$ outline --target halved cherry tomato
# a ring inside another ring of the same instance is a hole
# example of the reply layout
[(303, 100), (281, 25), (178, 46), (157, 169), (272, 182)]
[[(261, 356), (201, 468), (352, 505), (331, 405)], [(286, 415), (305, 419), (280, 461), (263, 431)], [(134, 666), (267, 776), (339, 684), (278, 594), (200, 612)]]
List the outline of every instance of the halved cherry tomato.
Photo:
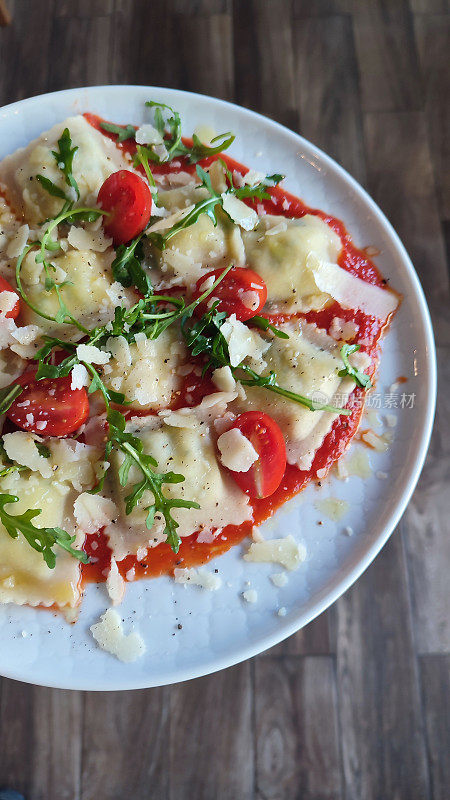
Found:
[[(12, 309), (5, 314), (6, 318), (16, 319), (19, 314), (20, 310), (20, 301), (18, 296), (15, 304)], [(6, 279), (0, 276), (0, 293), (5, 291), (7, 292), (11, 292), (16, 294), (16, 292)]]
[[(235, 314), (237, 319), (241, 321), (246, 321), (257, 315), (264, 305), (267, 298), (267, 288), (263, 279), (255, 272), (248, 268), (232, 267), (208, 298), (197, 306), (196, 313), (201, 315), (208, 310), (207, 302), (213, 297), (220, 300), (218, 310), (224, 312), (228, 315)], [(222, 273), (224, 268), (219, 268), (208, 273), (197, 281), (193, 296), (194, 301), (206, 291), (208, 285), (207, 281), (211, 276), (215, 281)]]
[(238, 472), (230, 471), (235, 481), (242, 490), (252, 497), (261, 499), (272, 495), (281, 483), (286, 467), (286, 449), (283, 435), (281, 430), (273, 418), (263, 412), (251, 411), (237, 417), (231, 427), (239, 429), (244, 436), (249, 440), (258, 454), (258, 458), (247, 472)]
[(89, 414), (89, 404), (87, 392), (84, 388), (78, 389), (71, 389), (71, 377), (35, 379), (35, 372), (29, 370), (14, 381), (24, 387), (23, 391), (10, 407), (6, 416), (21, 429), (45, 436), (55, 436), (62, 437), (74, 432), (85, 422)]
[(97, 201), (101, 208), (111, 214), (103, 219), (104, 230), (111, 237), (116, 245), (127, 243), (144, 230), (150, 218), (152, 203), (152, 197), (148, 186), (141, 177), (127, 170), (120, 170), (110, 175), (104, 182), (99, 191)]

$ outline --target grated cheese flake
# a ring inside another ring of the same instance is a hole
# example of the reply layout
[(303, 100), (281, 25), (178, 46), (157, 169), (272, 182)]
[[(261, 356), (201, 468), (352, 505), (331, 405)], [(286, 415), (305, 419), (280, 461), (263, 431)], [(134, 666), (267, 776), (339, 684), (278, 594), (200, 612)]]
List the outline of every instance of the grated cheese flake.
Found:
[(252, 542), (247, 553), (243, 556), (245, 561), (258, 563), (277, 563), (289, 570), (296, 570), (306, 557), (306, 547), (302, 544), (297, 542), (291, 534), (285, 538), (265, 540), (261, 542)]
[(135, 661), (145, 653), (146, 649), (145, 643), (140, 634), (136, 632), (132, 632), (127, 635), (124, 633), (121, 619), (118, 613), (114, 610), (110, 608), (100, 617), (100, 621), (91, 626), (90, 630), (99, 647), (109, 653), (115, 656), (121, 661), (125, 663), (130, 663)]

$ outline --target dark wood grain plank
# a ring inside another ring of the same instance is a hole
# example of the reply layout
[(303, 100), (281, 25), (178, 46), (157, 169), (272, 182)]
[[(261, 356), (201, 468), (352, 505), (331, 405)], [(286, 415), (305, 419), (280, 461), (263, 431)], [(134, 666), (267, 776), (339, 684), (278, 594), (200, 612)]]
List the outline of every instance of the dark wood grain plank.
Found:
[(85, 709), (83, 739), (83, 756), (80, 800), (121, 800), (127, 796), (136, 800), (165, 800), (168, 796), (169, 773), (168, 750), (168, 688), (141, 691), (109, 693), (93, 693), (85, 695)]
[(300, 630), (295, 634), (286, 639), (278, 645), (263, 653), (261, 657), (305, 655), (328, 655), (335, 652), (335, 639), (330, 631), (334, 627), (331, 622), (334, 615), (334, 609), (332, 608), (321, 615), (311, 623)]
[(448, 312), (448, 291), (449, 281), (429, 147), (425, 115), (421, 113), (366, 114), (365, 121), (366, 158), (369, 191), (384, 211), (398, 232), (410, 255), (418, 273), (429, 303), (436, 334), (442, 343), (450, 343), (450, 318)]
[(202, 15), (227, 14), (232, 14), (232, 0), (169, 0), (168, 8), (172, 12), (192, 16)]
[(226, 99), (232, 99), (234, 78), (233, 65), (232, 22), (231, 14), (213, 14), (203, 15), (177, 14), (175, 18), (176, 39), (178, 43), (178, 58), (182, 66), (181, 73), (181, 88)]
[(336, 14), (352, 13), (358, 0), (314, 0), (314, 3), (309, 0), (293, 0), (293, 18), (329, 17)]
[(8, 786), (26, 794), (27, 800), (73, 800), (79, 796), (81, 754), (82, 706), (82, 693), (54, 690), (31, 686), (13, 681), (2, 680), (0, 710), (0, 786)]
[(442, 217), (450, 221), (450, 69), (449, 65), (450, 43), (450, 15), (422, 15), (415, 18), (415, 31), (423, 77), (425, 100), (425, 107), (430, 137), (430, 146)]
[(420, 72), (417, 57), (411, 16), (407, 0), (367, 0), (356, 3), (353, 15), (356, 48), (361, 79), (362, 107), (364, 111), (391, 111), (420, 110), (422, 106), (422, 98)]
[(30, 782), (30, 792), (26, 800), (77, 800), (80, 792), (83, 701), (82, 693), (49, 689), (41, 687), (33, 687), (33, 739), (32, 758), (29, 766)]
[(428, 780), (425, 745), (422, 728), (421, 708), (411, 624), (406, 568), (401, 539), (395, 532), (374, 563), (358, 582), (337, 602), (337, 679), (346, 800), (376, 800), (395, 797), (416, 800), (428, 797)]
[(405, 542), (410, 574), (416, 648), (419, 653), (450, 652), (449, 586), (447, 570), (442, 565), (450, 563), (450, 540), (448, 534), (448, 488), (450, 477), (450, 348), (438, 348), (438, 395), (435, 424), (427, 460), (419, 482), (402, 522), (402, 531)]
[(332, 658), (316, 657), (294, 658), (286, 657), (282, 659), (257, 659), (255, 663), (255, 700), (257, 797), (266, 800), (337, 800), (341, 797), (341, 781), (337, 726), (335, 680)]
[(409, 0), (411, 10), (416, 14), (425, 14), (444, 13), (450, 11), (450, 4), (449, 0)]
[(126, 83), (146, 85), (180, 87), (183, 67), (179, 58), (179, 44), (175, 36), (174, 14), (168, 12), (166, 0), (152, 0), (151, 7), (146, 0), (116, 0), (113, 18), (113, 35), (111, 69), (112, 83)]
[(67, 17), (71, 18), (78, 17), (86, 17), (91, 19), (100, 16), (106, 16), (110, 14), (114, 11), (115, 0), (58, 0), (55, 7), (54, 14), (55, 17)]
[[(50, 91), (92, 84), (106, 84), (110, 82), (111, 62), (111, 42), (112, 20), (111, 16), (75, 16), (71, 18), (67, 16), (60, 16), (53, 20), (50, 45), (50, 51), (59, 51), (58, 59), (49, 59), (49, 72), (48, 87)], [(80, 50), (80, 42), (83, 42), (82, 54)]]
[(450, 655), (444, 656), (427, 656), (420, 659), (420, 670), (426, 732), (430, 762), (431, 794), (433, 800), (446, 800), (449, 791), (450, 779)]
[(27, 794), (31, 786), (32, 777), (28, 768), (24, 768), (25, 764), (30, 765), (32, 756), (32, 750), (33, 706), (32, 702), (33, 692), (33, 687), (14, 681), (0, 679), (0, 787), (10, 787)]
[(252, 800), (254, 793), (254, 763), (252, 725), (252, 710), (251, 661), (210, 676), (171, 687), (170, 699), (171, 718), (170, 735), (170, 800), (212, 800), (235, 800)]
[(299, 122), (295, 96), (294, 77), (294, 64), (291, 15), (291, 4), (282, 0), (266, 0), (262, 3), (257, 0), (249, 0), (245, 3), (235, 2), (233, 19), (234, 31), (234, 57), (236, 80), (235, 90), (237, 102), (244, 106), (257, 110), (296, 130)]
[(336, 16), (328, 18), (303, 19), (296, 22), (294, 28), (295, 56), (295, 85), (301, 125), (301, 133), (332, 156), (360, 181), (364, 183), (365, 175), (362, 135), (362, 124), (358, 84), (358, 74), (351, 21), (348, 16)]
[(0, 32), (0, 105), (22, 99), (26, 97), (46, 92), (49, 59), (48, 55), (54, 0), (9, 0), (9, 8), (13, 17), (13, 23)]

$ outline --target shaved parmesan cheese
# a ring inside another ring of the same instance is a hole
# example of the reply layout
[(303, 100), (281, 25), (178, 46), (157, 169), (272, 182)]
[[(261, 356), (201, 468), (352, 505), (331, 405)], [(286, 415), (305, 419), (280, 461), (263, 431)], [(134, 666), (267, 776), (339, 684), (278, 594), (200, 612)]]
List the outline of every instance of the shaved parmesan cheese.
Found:
[(122, 366), (131, 366), (132, 362), (132, 358), (129, 344), (124, 336), (119, 336), (115, 337), (111, 337), (107, 340), (106, 345), (107, 349), (111, 352), (113, 358), (119, 361)]
[(264, 173), (258, 171), (251, 168), (243, 177), (243, 183), (252, 186), (254, 186), (261, 182), (266, 177)]
[(243, 556), (245, 561), (258, 563), (277, 563), (289, 570), (296, 570), (306, 557), (306, 549), (304, 545), (295, 541), (292, 534), (284, 538), (269, 540), (265, 540), (261, 542), (252, 542), (247, 553)]
[(113, 555), (111, 558), (110, 569), (106, 581), (106, 587), (108, 594), (114, 605), (118, 605), (122, 602), (125, 592), (125, 583), (118, 569), (117, 563)]
[(236, 389), (236, 382), (232, 374), (231, 370), (229, 366), (225, 366), (214, 370), (212, 374), (212, 379), (213, 383), (217, 386), (217, 388), (224, 392), (234, 392)]
[(242, 303), (246, 308), (250, 310), (254, 310), (258, 308), (260, 301), (260, 295), (255, 291), (250, 290), (248, 291), (244, 291), (238, 295)]
[(338, 317), (334, 317), (329, 330), (329, 334), (334, 340), (348, 341), (352, 340), (356, 335), (360, 327), (353, 320), (347, 321)]
[(379, 452), (385, 452), (388, 448), (390, 443), (385, 437), (377, 435), (374, 431), (369, 430), (361, 433), (361, 439), (370, 447), (375, 450)]
[(125, 635), (123, 629), (121, 618), (114, 609), (109, 609), (100, 617), (100, 621), (90, 627), (90, 630), (95, 640), (102, 649), (115, 656), (121, 661), (126, 663), (130, 663), (136, 660), (144, 654), (146, 650), (145, 644), (140, 634), (136, 632)]
[(74, 248), (81, 251), (90, 250), (98, 252), (105, 252), (112, 244), (112, 239), (105, 236), (104, 232), (102, 228), (97, 231), (92, 231), (79, 227), (72, 226), (69, 231), (67, 238), (70, 245)]
[(261, 361), (263, 354), (267, 351), (270, 346), (270, 342), (266, 342), (259, 334), (249, 328), (236, 318), (236, 314), (232, 314), (221, 326), (221, 332), (227, 342), (230, 358), (230, 363), (232, 367), (236, 367), (248, 357), (252, 358), (256, 361)]
[(268, 236), (273, 236), (286, 231), (288, 227), (286, 221), (282, 221), (272, 227), (269, 227), (266, 231), (265, 235)]
[(77, 356), (80, 361), (84, 361), (91, 364), (96, 364), (100, 365), (107, 364), (111, 357), (111, 354), (101, 350), (93, 345), (81, 344), (77, 346), (76, 353)]
[(223, 203), (223, 209), (233, 221), (245, 230), (250, 231), (254, 229), (258, 222), (258, 217), (257, 213), (243, 202), (233, 195), (226, 192), (223, 192), (221, 196)]
[(250, 442), (238, 428), (232, 428), (220, 436), (217, 443), (220, 454), (220, 459), (222, 464), (229, 469), (235, 472), (247, 472), (251, 466), (258, 458), (258, 453)]
[(20, 227), (15, 235), (10, 240), (6, 250), (6, 255), (11, 258), (20, 256), (27, 242), (29, 234), (29, 226), (26, 224)]
[(160, 133), (153, 125), (147, 123), (140, 126), (136, 131), (135, 136), (135, 140), (137, 144), (163, 144), (163, 139)]
[(11, 331), (12, 337), (21, 345), (26, 346), (33, 343), (36, 339), (42, 333), (42, 329), (36, 325), (32, 324), (18, 327)]
[(286, 573), (275, 573), (270, 576), (270, 579), (275, 586), (279, 588), (280, 588), (286, 585), (288, 581), (288, 577), (287, 577)]
[(228, 241), (228, 245), (230, 256), (234, 265), (238, 267), (242, 267), (246, 264), (245, 255), (245, 247), (239, 227), (234, 226)]
[(210, 591), (216, 591), (222, 584), (221, 578), (216, 574), (204, 569), (186, 568), (174, 568), (174, 578), (176, 583), (184, 584), (185, 586), (188, 584), (195, 585)]
[(18, 295), (14, 292), (5, 290), (5, 291), (0, 292), (0, 314), (5, 316), (13, 309), (16, 304), (18, 299)]
[(185, 208), (157, 221), (148, 228), (146, 232), (147, 233), (157, 232), (167, 230), (171, 228), (178, 222), (184, 218), (194, 208), (194, 204), (190, 204)]
[(34, 435), (23, 431), (16, 431), (3, 436), (3, 443), (8, 458), (41, 474), (43, 478), (48, 478), (52, 477), (52, 470), (48, 459), (40, 455), (36, 446), (36, 441), (43, 441)]
[(369, 315), (385, 320), (397, 308), (398, 298), (393, 292), (368, 283), (341, 268), (335, 263), (322, 261), (314, 253), (310, 253), (305, 264), (313, 274), (315, 283), (320, 291), (327, 293), (343, 307), (352, 309), (357, 308)]
[(244, 591), (242, 595), (244, 600), (248, 601), (247, 602), (252, 604), (257, 602), (258, 596), (256, 590), (252, 589), (251, 589)]
[(73, 368), (71, 374), (71, 389), (73, 390), (80, 389), (84, 387), (89, 385), (89, 374), (86, 368), (83, 364), (76, 364)]
[(98, 495), (94, 495), (84, 492), (78, 496), (74, 503), (74, 514), (78, 525), (84, 532), (89, 534), (94, 533), (112, 522), (118, 515), (118, 510), (114, 502), (108, 498)]

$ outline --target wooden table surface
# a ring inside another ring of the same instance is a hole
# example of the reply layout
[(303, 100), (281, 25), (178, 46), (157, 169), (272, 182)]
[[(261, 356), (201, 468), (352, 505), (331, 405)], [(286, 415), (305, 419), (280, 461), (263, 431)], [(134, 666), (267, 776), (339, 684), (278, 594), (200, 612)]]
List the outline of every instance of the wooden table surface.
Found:
[(257, 110), (300, 132), (336, 159), (370, 191), (402, 237), (422, 281), (432, 313), (438, 347), (440, 383), (436, 422), (429, 454), (419, 485), (400, 525), (375, 562), (349, 592), (316, 621), (279, 646), (246, 663), (211, 676), (175, 686), (134, 692), (95, 694), (38, 688), (3, 679), (0, 683), (0, 784), (23, 792), (28, 800), (279, 800), (443, 800), (450, 796), (450, 657), (449, 572), (450, 326), (446, 249), (450, 244), (450, 104), (450, 18), (447, 0), (103, 0), (7, 0), (14, 22), (0, 31), (0, 105), (43, 92), (90, 84), (124, 83), (172, 86), (218, 96)]

